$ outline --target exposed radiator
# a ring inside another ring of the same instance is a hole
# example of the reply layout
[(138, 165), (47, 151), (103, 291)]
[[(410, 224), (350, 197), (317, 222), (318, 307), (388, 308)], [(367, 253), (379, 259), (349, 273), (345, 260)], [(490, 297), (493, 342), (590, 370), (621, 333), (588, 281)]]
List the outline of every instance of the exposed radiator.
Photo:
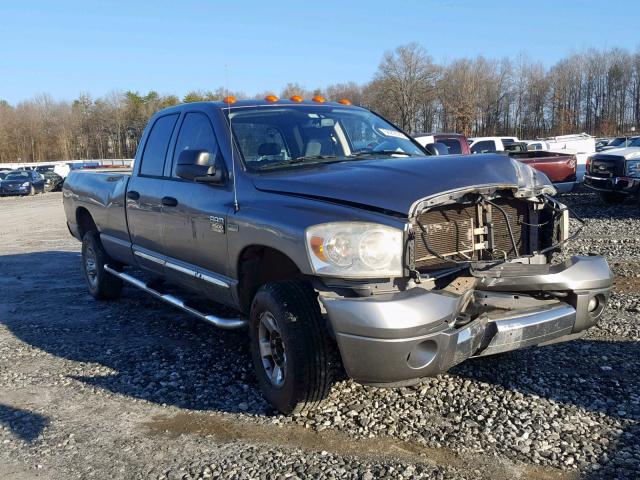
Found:
[[(415, 267), (420, 270), (432, 270), (451, 266), (453, 262), (443, 260), (431, 252), (452, 260), (475, 260), (495, 258), (514, 258), (529, 253), (528, 237), (529, 207), (527, 202), (511, 199), (496, 199), (492, 202), (499, 205), (505, 213), (511, 226), (517, 249), (514, 250), (504, 214), (497, 208), (489, 204), (481, 205), (450, 205), (433, 209), (419, 215), (413, 222), (413, 229), (415, 234), (414, 253)], [(494, 253), (493, 257), (487, 248), (492, 245)], [(423, 226), (425, 232), (423, 232), (418, 222)]]

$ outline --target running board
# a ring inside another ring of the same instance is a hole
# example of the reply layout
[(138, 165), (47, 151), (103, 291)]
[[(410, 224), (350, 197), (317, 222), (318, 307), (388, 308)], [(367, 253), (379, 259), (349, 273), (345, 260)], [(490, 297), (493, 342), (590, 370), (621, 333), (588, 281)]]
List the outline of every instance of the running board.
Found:
[(240, 318), (221, 318), (217, 316), (205, 314), (185, 304), (185, 302), (176, 296), (168, 294), (164, 294), (150, 287), (142, 281), (134, 277), (123, 272), (118, 271), (105, 264), (104, 269), (111, 274), (119, 278), (133, 286), (144, 291), (161, 300), (221, 329), (236, 329), (246, 327), (248, 324), (247, 320)]

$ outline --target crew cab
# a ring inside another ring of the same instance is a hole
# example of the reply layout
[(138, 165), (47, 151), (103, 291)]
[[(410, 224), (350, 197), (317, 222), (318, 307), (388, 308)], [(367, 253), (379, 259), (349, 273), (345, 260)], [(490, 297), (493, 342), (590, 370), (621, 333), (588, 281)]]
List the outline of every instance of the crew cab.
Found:
[[(282, 413), (298, 412), (317, 407), (326, 396), (338, 367), (360, 383), (378, 386), (402, 386), (445, 371), (468, 358), (574, 339), (598, 321), (610, 295), (611, 272), (604, 258), (576, 256), (554, 263), (551, 256), (570, 240), (568, 209), (553, 198), (555, 190), (544, 175), (505, 155), (487, 155), (481, 163), (471, 155), (425, 157), (425, 151), (412, 138), (376, 114), (345, 101), (329, 102), (322, 98), (281, 100), (269, 95), (264, 101), (254, 100), (193, 103), (164, 109), (152, 117), (140, 142), (132, 173), (71, 171), (62, 189), (68, 229), (82, 244), (82, 272), (89, 291), (97, 300), (118, 298), (124, 282), (219, 328), (247, 328), (256, 377), (265, 397)], [(214, 304), (227, 306), (223, 316)]]
[(615, 204), (623, 202), (627, 198), (631, 197), (640, 198), (640, 137), (631, 147), (608, 150), (593, 155), (587, 160), (586, 172), (584, 180), (585, 186), (597, 191), (605, 203)]

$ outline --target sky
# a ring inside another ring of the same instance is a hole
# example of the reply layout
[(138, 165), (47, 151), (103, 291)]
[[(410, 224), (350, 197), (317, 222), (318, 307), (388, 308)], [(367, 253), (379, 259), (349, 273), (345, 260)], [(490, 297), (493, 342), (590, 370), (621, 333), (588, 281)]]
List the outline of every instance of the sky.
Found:
[(119, 1), (98, 0), (70, 1), (0, 0), (0, 98), (14, 104), (45, 92), (58, 100), (71, 100), (83, 92), (98, 97), (116, 90), (153, 91), (181, 96), (191, 90), (210, 90), (223, 86), (252, 95), (259, 92), (279, 92), (288, 82), (296, 82), (309, 89), (346, 81), (367, 82), (372, 78), (385, 51), (410, 42), (420, 43), (439, 64), (467, 56), (482, 55), (489, 58), (513, 57), (524, 54), (549, 66), (564, 56), (592, 47), (600, 49), (619, 47), (634, 50), (640, 47), (640, 1), (619, 0), (607, 3), (593, 0), (481, 1), (414, 0), (236, 1), (191, 0)]

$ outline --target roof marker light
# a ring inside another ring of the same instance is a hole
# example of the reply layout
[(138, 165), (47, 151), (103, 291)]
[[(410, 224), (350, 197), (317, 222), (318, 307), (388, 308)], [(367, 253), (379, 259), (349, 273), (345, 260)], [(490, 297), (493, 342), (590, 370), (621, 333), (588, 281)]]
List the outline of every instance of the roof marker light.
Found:
[(325, 98), (319, 95), (317, 95), (312, 98), (312, 101), (319, 103), (324, 103), (326, 101)]
[(352, 105), (352, 102), (349, 100), (345, 98), (341, 99), (337, 102), (343, 105)]
[(275, 102), (279, 100), (280, 99), (276, 96), (272, 94), (268, 95), (263, 99), (269, 102)]
[(304, 99), (300, 96), (298, 95), (294, 95), (290, 97), (290, 100), (294, 102), (302, 102), (303, 100)]
[(232, 96), (227, 96), (223, 98), (223, 102), (228, 104), (232, 104), (237, 102), (236, 97)]

